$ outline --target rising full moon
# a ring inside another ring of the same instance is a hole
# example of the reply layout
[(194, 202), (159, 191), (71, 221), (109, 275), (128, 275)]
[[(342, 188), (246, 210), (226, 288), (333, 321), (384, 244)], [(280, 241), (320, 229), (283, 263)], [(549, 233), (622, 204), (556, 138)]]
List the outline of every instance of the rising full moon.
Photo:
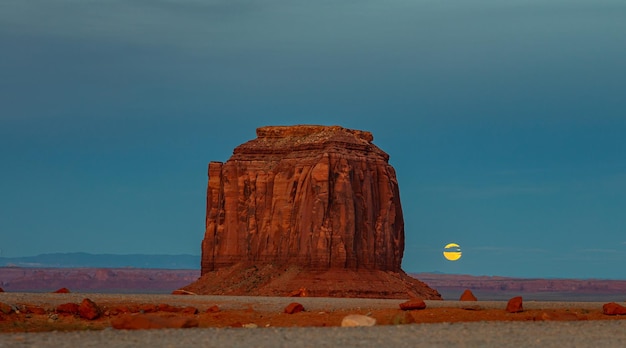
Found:
[(456, 261), (460, 259), (462, 255), (461, 249), (459, 245), (455, 243), (448, 243), (444, 248), (443, 255), (447, 260), (452, 261)]

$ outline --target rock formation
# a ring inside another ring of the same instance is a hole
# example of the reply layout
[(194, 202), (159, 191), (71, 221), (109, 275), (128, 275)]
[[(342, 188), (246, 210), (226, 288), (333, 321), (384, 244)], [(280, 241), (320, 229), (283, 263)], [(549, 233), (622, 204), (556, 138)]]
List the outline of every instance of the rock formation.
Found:
[[(359, 276), (374, 283), (398, 283), (379, 291), (393, 297), (409, 293), (427, 298), (440, 298), (438, 293), (402, 272), (401, 263), (404, 247), (404, 226), (398, 186), (394, 169), (388, 163), (389, 156), (372, 143), (372, 133), (335, 126), (283, 126), (257, 128), (257, 138), (237, 147), (227, 162), (210, 162), (208, 172), (206, 230), (202, 244), (201, 279), (186, 288), (199, 293), (227, 292), (224, 287), (251, 294), (259, 294), (260, 289), (270, 286), (273, 278), (282, 278), (289, 289), (273, 289), (287, 293), (306, 287), (312, 295), (332, 295), (333, 279), (359, 283)], [(377, 289), (343, 286), (336, 295), (376, 297)], [(242, 280), (256, 278), (255, 285), (226, 285), (238, 276)], [(314, 291), (315, 283), (330, 287), (324, 294)], [(249, 275), (241, 278), (241, 271)], [(293, 282), (310, 283), (297, 285)]]

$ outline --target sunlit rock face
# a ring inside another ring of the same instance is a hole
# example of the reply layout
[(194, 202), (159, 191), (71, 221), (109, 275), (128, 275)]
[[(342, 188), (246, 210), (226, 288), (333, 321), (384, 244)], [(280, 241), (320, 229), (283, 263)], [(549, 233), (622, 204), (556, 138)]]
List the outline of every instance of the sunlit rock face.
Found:
[(388, 163), (389, 156), (372, 143), (372, 133), (333, 126), (300, 126), (264, 127), (257, 129), (257, 138), (238, 146), (229, 161), (209, 163), (207, 196), (206, 229), (202, 245), (201, 278), (182, 289), (196, 294), (275, 296), (301, 296), (336, 297), (404, 298), (442, 299), (439, 293), (400, 270), (404, 247), (404, 226), (398, 186), (394, 169)]
[(335, 126), (301, 126), (266, 126), (257, 130), (257, 138), (238, 146), (227, 163), (213, 162), (209, 163), (206, 220), (206, 230), (202, 246), (202, 274), (239, 263), (267, 263), (297, 265), (306, 269), (321, 270), (335, 268), (399, 271), (404, 250), (404, 226), (398, 186), (394, 169), (388, 163), (389, 156), (374, 144), (372, 133)]

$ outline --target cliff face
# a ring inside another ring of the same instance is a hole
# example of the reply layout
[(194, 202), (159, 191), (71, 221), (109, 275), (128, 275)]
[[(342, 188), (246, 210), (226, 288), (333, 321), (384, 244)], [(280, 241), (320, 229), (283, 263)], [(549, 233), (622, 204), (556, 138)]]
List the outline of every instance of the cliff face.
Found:
[(200, 294), (231, 295), (288, 296), (294, 292), (311, 296), (392, 298), (420, 297), (426, 299), (442, 299), (439, 293), (400, 270), (404, 247), (404, 226), (398, 186), (394, 170), (388, 163), (389, 156), (372, 143), (372, 133), (333, 126), (292, 126), (288, 127), (264, 127), (257, 129), (257, 138), (238, 146), (228, 162), (210, 162), (207, 196), (206, 229), (202, 245), (201, 278), (182, 289)]
[(388, 164), (388, 155), (372, 143), (372, 133), (333, 126), (293, 126), (289, 127), (264, 127), (257, 129), (257, 138), (237, 147), (226, 163), (210, 162), (207, 196), (206, 229), (202, 247), (202, 274), (240, 263), (267, 263), (296, 265), (311, 270), (344, 269), (367, 269), (399, 272), (404, 246), (404, 227), (397, 180), (394, 169)]

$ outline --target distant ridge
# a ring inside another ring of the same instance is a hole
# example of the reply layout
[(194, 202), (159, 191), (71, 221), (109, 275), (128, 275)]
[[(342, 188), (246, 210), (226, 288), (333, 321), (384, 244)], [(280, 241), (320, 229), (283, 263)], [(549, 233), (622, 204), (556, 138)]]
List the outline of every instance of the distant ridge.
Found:
[(172, 269), (199, 269), (200, 265), (200, 256), (187, 254), (171, 255), (123, 254), (125, 255), (109, 254), (94, 254), (78, 252), (76, 253), (53, 253), (24, 257), (0, 257), (0, 267), (20, 267), (43, 268), (125, 268)]
[(507, 300), (512, 297), (523, 295), (525, 300), (548, 301), (552, 300), (565, 301), (623, 301), (626, 290), (626, 280), (596, 279), (539, 278), (519, 278), (499, 276), (477, 276), (462, 274), (428, 273), (413, 273), (409, 276), (414, 276), (440, 292), (445, 300), (457, 300), (465, 289), (470, 289), (478, 299), (499, 300)]

